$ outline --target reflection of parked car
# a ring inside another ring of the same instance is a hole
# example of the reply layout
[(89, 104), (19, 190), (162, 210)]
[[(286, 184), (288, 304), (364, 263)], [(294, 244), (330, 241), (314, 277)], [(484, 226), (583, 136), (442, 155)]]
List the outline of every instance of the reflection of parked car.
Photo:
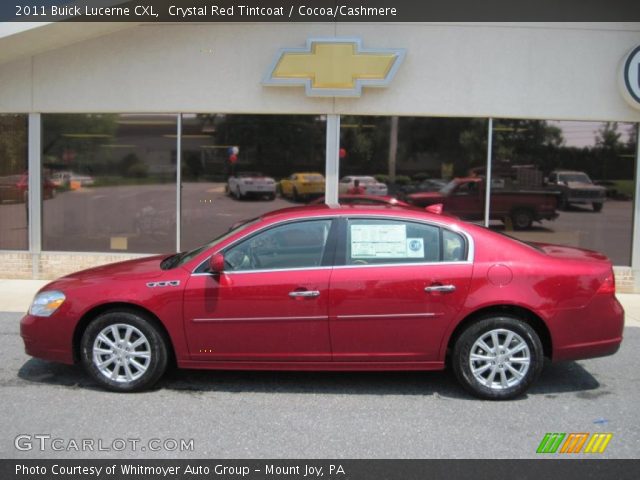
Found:
[[(556, 209), (558, 192), (527, 189), (508, 189), (492, 188), (490, 203), (490, 220), (510, 221), (516, 230), (529, 229), (534, 221), (553, 220), (558, 216)], [(482, 220), (484, 216), (485, 195), (484, 184), (484, 178), (478, 177), (454, 179), (438, 192), (426, 192), (407, 195), (406, 201), (414, 205), (422, 207), (442, 203), (446, 213), (459, 217), (464, 220)]]
[[(4, 176), (0, 176), (0, 202), (26, 202), (28, 194), (28, 173), (21, 174)], [(43, 175), (42, 184), (42, 195), (44, 200), (50, 199), (54, 197), (56, 192), (56, 185), (47, 177)]]
[(324, 193), (325, 181), (323, 174), (312, 172), (314, 173), (293, 173), (290, 177), (281, 180), (280, 185), (281, 193), (283, 197), (291, 198), (295, 201), (321, 195)]
[[(385, 196), (369, 195), (365, 194), (359, 195), (343, 194), (345, 195), (339, 195), (338, 202), (342, 205), (384, 205), (408, 208), (417, 208), (392, 196)], [(325, 202), (325, 197), (320, 197), (309, 204), (320, 204)]]
[(445, 179), (426, 179), (418, 184), (413, 184), (407, 185), (400, 187), (400, 191), (406, 194), (410, 193), (427, 192), (439, 191), (442, 188), (448, 183)]
[(92, 176), (79, 174), (71, 171), (57, 171), (51, 174), (51, 180), (55, 185), (59, 187), (64, 186), (70, 186), (71, 182), (77, 182), (81, 186), (91, 186), (96, 182)]
[(374, 177), (368, 176), (344, 176), (339, 183), (339, 193), (343, 194), (347, 193), (355, 187), (355, 182), (358, 181), (360, 187), (364, 189), (365, 193), (371, 195), (380, 195), (384, 196), (388, 194), (388, 189), (386, 184), (377, 181)]
[(271, 200), (275, 199), (276, 191), (276, 183), (274, 179), (257, 172), (240, 172), (229, 178), (227, 187), (229, 194), (240, 200), (246, 197), (265, 197)]
[(441, 370), (450, 365), (461, 385), (476, 396), (496, 400), (520, 396), (540, 377), (546, 358), (556, 362), (615, 354), (621, 345), (625, 313), (616, 298), (613, 266), (603, 254), (566, 246), (527, 244), (481, 227), (413, 209), (374, 207), (329, 208), (319, 205), (279, 210), (259, 217), (190, 252), (131, 260), (68, 275), (41, 288), (20, 325), (27, 355), (68, 364), (81, 363), (92, 378), (105, 388), (125, 392), (148, 389), (160, 379), (174, 360), (178, 367), (206, 369), (361, 370)]
[(633, 199), (629, 194), (619, 191), (617, 183), (615, 181), (607, 180), (595, 180), (592, 182), (596, 185), (604, 187), (606, 190), (606, 197), (614, 200), (627, 201)]
[(561, 192), (559, 207), (564, 209), (568, 208), (570, 204), (591, 204), (594, 211), (598, 212), (602, 209), (606, 196), (606, 187), (595, 185), (586, 173), (578, 171), (572, 171), (558, 170), (551, 173), (549, 177), (548, 183), (558, 188)]

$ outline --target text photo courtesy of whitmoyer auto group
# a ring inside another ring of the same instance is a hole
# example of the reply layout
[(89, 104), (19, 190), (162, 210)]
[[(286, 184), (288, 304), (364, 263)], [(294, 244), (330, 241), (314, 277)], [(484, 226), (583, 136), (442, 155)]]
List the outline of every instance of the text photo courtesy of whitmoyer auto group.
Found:
[(640, 182), (640, 8), (631, 0), (580, 0), (412, 2), (408, 0), (15, 0), (0, 7), (0, 480), (238, 479), (260, 480), (589, 479), (635, 480), (640, 470)]

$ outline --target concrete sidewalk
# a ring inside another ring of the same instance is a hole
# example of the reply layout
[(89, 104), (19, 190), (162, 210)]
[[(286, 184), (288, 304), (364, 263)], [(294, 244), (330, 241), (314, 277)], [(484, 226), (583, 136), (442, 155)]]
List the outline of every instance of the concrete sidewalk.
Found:
[[(48, 280), (0, 280), (0, 312), (26, 312), (33, 298), (37, 291), (49, 282)], [(640, 327), (640, 294), (617, 294), (618, 299), (622, 304), (626, 313), (626, 326), (635, 326)]]

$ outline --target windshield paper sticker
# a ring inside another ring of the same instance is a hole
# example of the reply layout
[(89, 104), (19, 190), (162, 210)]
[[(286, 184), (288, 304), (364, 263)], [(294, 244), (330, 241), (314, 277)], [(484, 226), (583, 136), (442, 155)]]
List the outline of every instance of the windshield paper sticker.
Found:
[(424, 257), (424, 248), (423, 239), (419, 238), (406, 238), (406, 225), (351, 225), (351, 258), (413, 258)]

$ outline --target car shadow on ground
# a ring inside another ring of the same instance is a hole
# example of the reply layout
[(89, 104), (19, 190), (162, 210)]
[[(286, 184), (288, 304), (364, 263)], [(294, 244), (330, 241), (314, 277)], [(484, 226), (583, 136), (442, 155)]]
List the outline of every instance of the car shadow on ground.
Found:
[[(363, 395), (421, 395), (460, 399), (474, 399), (457, 384), (452, 371), (422, 372), (294, 372), (185, 370), (171, 369), (155, 388), (191, 394), (215, 392), (226, 393), (342, 394)], [(549, 398), (565, 393), (575, 393), (580, 397), (593, 398), (610, 393), (599, 389), (600, 383), (576, 361), (546, 365), (540, 378), (525, 397), (543, 395)], [(31, 359), (23, 364), (18, 373), (20, 379), (29, 383), (67, 388), (77, 388), (101, 391), (101, 387), (88, 376), (80, 367), (52, 363), (36, 359)]]

